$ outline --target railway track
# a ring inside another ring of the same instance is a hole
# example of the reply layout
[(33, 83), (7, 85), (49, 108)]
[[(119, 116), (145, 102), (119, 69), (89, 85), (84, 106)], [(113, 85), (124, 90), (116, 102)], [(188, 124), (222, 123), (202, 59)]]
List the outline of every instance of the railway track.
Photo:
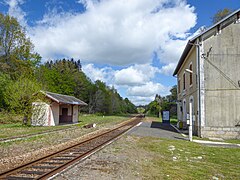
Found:
[(141, 116), (138, 116), (131, 121), (121, 126), (101, 134), (93, 137), (87, 140), (81, 142), (75, 145), (62, 150), (47, 156), (41, 158), (31, 162), (12, 169), (7, 171), (0, 174), (0, 179), (17, 180), (43, 179), (46, 179), (60, 172), (69, 166), (74, 164), (79, 161), (101, 148), (105, 145), (112, 141), (131, 128), (136, 125), (141, 121)]

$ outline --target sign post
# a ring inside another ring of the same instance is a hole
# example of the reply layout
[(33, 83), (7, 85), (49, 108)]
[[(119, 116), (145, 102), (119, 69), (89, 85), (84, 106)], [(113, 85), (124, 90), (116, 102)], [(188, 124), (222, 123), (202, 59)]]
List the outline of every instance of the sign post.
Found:
[(163, 111), (162, 122), (165, 123), (170, 123), (170, 115), (169, 111)]

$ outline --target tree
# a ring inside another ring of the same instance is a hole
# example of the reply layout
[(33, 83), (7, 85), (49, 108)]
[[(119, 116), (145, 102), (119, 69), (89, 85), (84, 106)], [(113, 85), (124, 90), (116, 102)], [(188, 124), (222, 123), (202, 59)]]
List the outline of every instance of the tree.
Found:
[(23, 114), (24, 116), (23, 120), (23, 124), (27, 124), (27, 123), (31, 116), (32, 104), (35, 100), (39, 98), (37, 95), (33, 95), (40, 91), (40, 85), (36, 81), (28, 79), (23, 77), (24, 78), (20, 78), (16, 81), (8, 84), (4, 93), (4, 100), (8, 106), (10, 110), (20, 114)]
[(155, 99), (155, 100), (149, 103), (146, 107), (146, 108), (145, 112), (154, 115), (158, 115), (160, 118), (160, 114), (165, 110), (171, 111), (171, 115), (176, 115), (176, 111), (174, 109), (175, 105), (176, 107), (177, 95), (177, 87), (175, 84), (170, 90), (170, 92), (171, 94), (164, 97), (159, 96), (161, 95), (156, 94)]
[(228, 15), (232, 13), (234, 11), (227, 8), (225, 8), (223, 9), (218, 11), (212, 18), (212, 23), (214, 24), (218, 22), (224, 18)]
[(173, 86), (170, 90), (171, 94), (167, 96), (166, 97), (167, 101), (172, 102), (176, 102), (177, 100), (177, 85)]
[(0, 108), (4, 108), (6, 105), (5, 100), (4, 102), (4, 97), (3, 97), (5, 90), (6, 92), (6, 87), (11, 81), (10, 77), (8, 75), (1, 72), (0, 73)]
[[(13, 79), (25, 73), (29, 76), (29, 69), (39, 63), (41, 58), (39, 54), (35, 53), (33, 53), (33, 49), (34, 47), (29, 38), (27, 38), (25, 31), (18, 22), (15, 18), (8, 15), (4, 15), (0, 13), (0, 70), (7, 73), (11, 75)], [(26, 73), (26, 69), (28, 69), (27, 71)]]
[(160, 107), (159, 103), (155, 100), (151, 102), (150, 102), (147, 107), (146, 110), (148, 114), (155, 115), (159, 116), (160, 108)]
[(64, 59), (53, 62), (54, 61), (47, 62), (44, 64), (40, 65), (36, 72), (36, 76), (39, 82), (40, 82), (44, 85), (44, 89), (52, 92), (69, 95), (72, 95), (86, 102), (87, 104), (89, 101), (89, 97), (92, 92), (92, 88), (93, 84), (85, 74), (79, 68), (80, 64), (79, 63), (76, 67), (76, 63), (73, 59), (69, 60)]
[(126, 110), (125, 113), (132, 113), (130, 114), (134, 113), (137, 113), (137, 109), (135, 105), (127, 98), (125, 98), (124, 101), (126, 105), (124, 106), (126, 106)]

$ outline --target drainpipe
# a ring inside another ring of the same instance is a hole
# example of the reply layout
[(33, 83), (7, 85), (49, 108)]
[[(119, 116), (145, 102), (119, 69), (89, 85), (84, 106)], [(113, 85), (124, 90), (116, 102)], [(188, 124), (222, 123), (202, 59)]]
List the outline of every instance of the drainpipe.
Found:
[(200, 72), (200, 50), (199, 39), (197, 39), (197, 47), (196, 45), (197, 51), (197, 58), (198, 70), (198, 74), (197, 72), (198, 76), (198, 133), (200, 134), (198, 134), (201, 138), (201, 94), (200, 79), (201, 81)]

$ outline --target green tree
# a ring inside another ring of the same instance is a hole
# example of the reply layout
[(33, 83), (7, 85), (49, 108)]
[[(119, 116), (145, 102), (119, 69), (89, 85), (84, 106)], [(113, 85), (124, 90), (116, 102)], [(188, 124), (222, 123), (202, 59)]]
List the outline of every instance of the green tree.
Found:
[(10, 83), (7, 85), (3, 95), (4, 96), (4, 100), (8, 106), (9, 110), (13, 111), (17, 113), (22, 114), (24, 115), (23, 124), (27, 124), (27, 123), (31, 116), (32, 106), (32, 102), (39, 98), (38, 95), (33, 95), (40, 91), (41, 87), (40, 86), (36, 81), (25, 78), (19, 78), (17, 81)]
[(36, 76), (39, 82), (40, 82), (44, 85), (44, 89), (52, 92), (69, 95), (72, 95), (86, 102), (87, 104), (89, 101), (89, 96), (92, 91), (92, 86), (93, 84), (88, 78), (81, 70), (80, 66), (80, 62), (75, 62), (73, 59), (69, 60), (64, 59), (53, 62), (53, 61), (46, 62), (45, 64), (44, 64), (40, 66), (36, 72)]
[(5, 108), (6, 104), (4, 100), (4, 92), (6, 91), (6, 87), (10, 82), (11, 84), (11, 80), (9, 76), (10, 75), (5, 74), (1, 72), (0, 73), (0, 108)]
[(160, 107), (159, 103), (155, 100), (151, 102), (148, 104), (148, 105), (146, 110), (147, 114), (153, 115), (157, 115), (158, 116), (159, 115)]
[(33, 67), (38, 63), (39, 63), (41, 58), (39, 54), (35, 53), (33, 53), (33, 49), (34, 47), (30, 40), (26, 35), (25, 31), (18, 22), (15, 18), (8, 15), (4, 15), (0, 13), (0, 64), (0, 70), (11, 75), (12, 79), (15, 79), (24, 74), (28, 76), (33, 74), (33, 72), (32, 67)]
[(212, 18), (212, 23), (214, 24), (218, 22), (228, 15), (232, 13), (234, 11), (227, 8), (225, 8), (223, 9), (218, 11)]
[(138, 112), (136, 106), (127, 98), (125, 98), (124, 101), (126, 102), (127, 106), (127, 113), (137, 113)]
[(173, 86), (170, 90), (171, 95), (170, 93), (170, 95), (166, 96), (167, 101), (172, 102), (176, 102), (177, 100), (177, 85)]
[(98, 80), (94, 83), (85, 75), (81, 68), (80, 60), (76, 61), (72, 60), (61, 59), (54, 62), (50, 61), (43, 64), (39, 67), (37, 71), (36, 76), (39, 82), (43, 84), (45, 90), (61, 94), (72, 95), (88, 103), (88, 107), (81, 109), (87, 112), (92, 113), (111, 114), (132, 113), (136, 112), (136, 107), (128, 100), (124, 100), (122, 98), (114, 87), (109, 87), (102, 81)]
[[(170, 90), (170, 92), (171, 94), (164, 97), (159, 96), (161, 95), (156, 94), (155, 99), (155, 100), (149, 103), (146, 107), (146, 108), (145, 112), (152, 115), (160, 115), (160, 111), (161, 112), (165, 110), (171, 111), (171, 116), (172, 115), (176, 115), (177, 112), (175, 111), (173, 111), (174, 109), (173, 106), (176, 106), (177, 96), (177, 87), (175, 84)], [(171, 110), (172, 109), (173, 109), (172, 111)]]

